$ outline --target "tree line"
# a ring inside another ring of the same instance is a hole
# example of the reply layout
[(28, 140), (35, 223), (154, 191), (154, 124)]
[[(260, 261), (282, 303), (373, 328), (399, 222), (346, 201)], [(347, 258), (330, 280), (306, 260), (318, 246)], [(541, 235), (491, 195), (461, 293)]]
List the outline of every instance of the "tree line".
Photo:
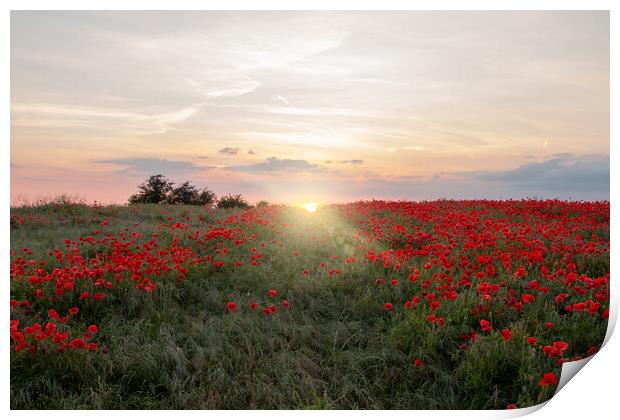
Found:
[(246, 208), (250, 207), (240, 194), (234, 195), (226, 195), (218, 199), (215, 193), (207, 188), (200, 189), (187, 181), (175, 186), (175, 182), (166, 178), (164, 175), (158, 174), (149, 177), (141, 184), (138, 187), (138, 192), (130, 196), (128, 200), (130, 204), (146, 203), (161, 204), (181, 204), (192, 205), (215, 206), (222, 208), (234, 208), (232, 207)]

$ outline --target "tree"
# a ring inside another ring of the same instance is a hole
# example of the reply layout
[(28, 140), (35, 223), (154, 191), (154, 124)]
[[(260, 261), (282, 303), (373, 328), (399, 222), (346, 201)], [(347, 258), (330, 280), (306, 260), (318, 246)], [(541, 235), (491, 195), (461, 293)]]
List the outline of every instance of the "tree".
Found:
[(228, 195), (221, 198), (218, 202), (217, 207), (220, 208), (236, 208), (234, 207), (243, 208), (248, 208), (249, 204), (244, 200), (240, 194), (235, 195)]
[(173, 204), (200, 205), (210, 206), (214, 204), (216, 197), (215, 193), (206, 188), (200, 190), (188, 181), (183, 183), (172, 189), (167, 200), (168, 203)]
[(205, 188), (199, 193), (198, 198), (198, 204), (206, 206), (211, 206), (215, 204), (216, 200), (216, 194), (212, 191), (211, 191), (206, 188)]
[(168, 197), (167, 202), (171, 204), (198, 204), (199, 198), (199, 190), (188, 181), (185, 182), (172, 189)]
[(167, 202), (169, 195), (173, 188), (174, 183), (161, 174), (151, 176), (143, 183), (138, 186), (139, 190), (138, 193), (131, 195), (128, 201), (132, 204), (141, 203), (155, 203), (157, 204)]
[(174, 204), (201, 205), (210, 206), (215, 204), (216, 196), (214, 192), (206, 188), (201, 190), (187, 181), (174, 187), (175, 183), (162, 175), (158, 174), (150, 177), (138, 187), (139, 191), (131, 196), (128, 201), (132, 204), (139, 203), (154, 203), (158, 204), (165, 203)]

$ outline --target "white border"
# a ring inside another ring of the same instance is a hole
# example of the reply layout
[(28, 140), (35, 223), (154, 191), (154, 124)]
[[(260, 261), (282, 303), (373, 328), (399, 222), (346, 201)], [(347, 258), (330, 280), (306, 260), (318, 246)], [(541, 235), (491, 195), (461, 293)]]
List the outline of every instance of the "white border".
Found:
[[(611, 84), (611, 116), (619, 116), (617, 99), (618, 89), (617, 76), (620, 72), (618, 45), (620, 34), (618, 30), (620, 7), (612, 1), (597, 0), (583, 1), (570, 0), (560, 1), (541, 0), (501, 1), (480, 0), (476, 1), (436, 1), (432, 2), (391, 0), (372, 2), (364, 0), (350, 1), (321, 0), (296, 2), (277, 0), (254, 2), (247, 0), (235, 0), (215, 2), (192, 0), (177, 0), (170, 2), (160, 0), (142, 1), (115, 0), (86, 2), (76, 0), (54, 1), (4, 1), (5, 8), (0, 23), (2, 56), (4, 60), (2, 68), (3, 81), (2, 86), (3, 135), (2, 197), (1, 216), (3, 229), (1, 259), (7, 278), (9, 262), (10, 153), (10, 87), (9, 62), (10, 10), (38, 10), (43, 9), (66, 10), (76, 9), (117, 10), (133, 9), (138, 10), (198, 10), (202, 9), (223, 10), (247, 9), (290, 10), (610, 10), (611, 44), (610, 70)], [(223, 412), (219, 411), (172, 413), (166, 411), (146, 412), (106, 412), (102, 411), (42, 412), (9, 412), (10, 380), (8, 342), (8, 328), (3, 328), (5, 345), (0, 345), (3, 360), (1, 390), (2, 411), (13, 418), (27, 418), (43, 416), (51, 418), (74, 418), (85, 416), (94, 419), (102, 419), (111, 415), (147, 417), (155, 419), (167, 418), (171, 415), (224, 418), (240, 416), (275, 419), (305, 418), (317, 416), (337, 417), (376, 418), (387, 414), (394, 419), (426, 418), (441, 419), (464, 418), (499, 418), (525, 414), (533, 410), (500, 411), (496, 412), (464, 411), (394, 411), (387, 413), (368, 411), (341, 411), (335, 412), (285, 411)], [(613, 336), (587, 366), (541, 409), (531, 414), (531, 418), (591, 419), (608, 417), (610, 413), (616, 412), (617, 380), (620, 364), (616, 355), (620, 354), (618, 337)], [(610, 201), (615, 204), (618, 197), (617, 173), (616, 166), (618, 159), (614, 142), (618, 140), (618, 121), (612, 117), (610, 134), (611, 182)], [(616, 207), (612, 204), (611, 232), (611, 271), (616, 274), (618, 266), (617, 214)], [(617, 320), (618, 300), (618, 288), (616, 280), (611, 282), (612, 295), (610, 325), (615, 325)], [(5, 280), (0, 299), (3, 308), (2, 313), (4, 326), (9, 324), (8, 286)]]

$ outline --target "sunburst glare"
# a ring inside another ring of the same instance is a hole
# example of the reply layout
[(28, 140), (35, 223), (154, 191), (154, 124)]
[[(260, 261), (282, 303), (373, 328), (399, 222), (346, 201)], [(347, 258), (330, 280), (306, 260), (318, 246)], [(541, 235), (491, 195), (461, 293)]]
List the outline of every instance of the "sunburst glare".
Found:
[(318, 204), (313, 202), (303, 203), (303, 208), (307, 211), (311, 213), (315, 213), (318, 208)]

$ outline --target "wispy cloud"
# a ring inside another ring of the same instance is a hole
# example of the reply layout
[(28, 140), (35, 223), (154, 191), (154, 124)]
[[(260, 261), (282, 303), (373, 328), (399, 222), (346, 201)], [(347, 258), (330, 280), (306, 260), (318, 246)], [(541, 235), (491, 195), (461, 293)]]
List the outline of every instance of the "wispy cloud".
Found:
[(314, 173), (326, 170), (320, 166), (301, 159), (282, 159), (275, 157), (268, 157), (266, 161), (254, 164), (244, 165), (229, 166), (224, 169), (233, 171), (251, 173), (291, 173), (312, 172)]
[(11, 105), (11, 126), (18, 127), (61, 128), (76, 127), (82, 127), (103, 128), (108, 127), (110, 123), (119, 124), (119, 128), (124, 128), (127, 132), (140, 135), (164, 133), (174, 126), (192, 117), (196, 112), (199, 105), (182, 108), (170, 111), (155, 113), (141, 113), (115, 109), (101, 108), (55, 104), (40, 104), (17, 103)]
[(118, 165), (122, 167), (121, 172), (126, 171), (136, 172), (146, 174), (156, 174), (160, 173), (166, 175), (170, 174), (187, 173), (199, 170), (206, 169), (206, 168), (198, 166), (188, 161), (181, 161), (153, 158), (118, 158), (120, 159), (95, 160), (94, 163)]
[(405, 146), (401, 147), (390, 147), (386, 149), (389, 152), (410, 151), (419, 151), (424, 150), (424, 146)]
[(227, 147), (221, 149), (217, 152), (220, 154), (226, 155), (233, 156), (238, 154), (240, 150), (239, 148)]
[[(105, 181), (109, 169), (129, 172), (128, 180), (152, 171), (194, 171), (191, 178), (202, 176), (201, 162), (216, 168), (204, 176), (214, 183), (248, 182), (247, 194), (257, 194), (255, 174), (284, 173), (291, 176), (273, 177), (262, 186), (282, 194), (282, 201), (297, 192), (297, 180), (307, 181), (307, 194), (366, 197), (382, 191), (401, 198), (486, 194), (522, 195), (526, 192), (581, 190), (580, 197), (592, 197), (607, 176), (605, 162), (584, 155), (609, 153), (609, 20), (607, 11), (463, 12), (280, 12), (276, 11), (82, 12), (17, 11), (11, 17), (11, 159), (26, 168), (13, 167), (17, 179), (37, 167), (71, 168), (82, 175), (83, 191), (89, 192), (88, 175)], [(561, 152), (573, 153), (572, 157), (550, 156)]]
[(283, 106), (277, 106), (262, 105), (258, 106), (247, 107), (249, 111), (255, 112), (296, 116), (361, 116), (366, 115), (361, 112), (350, 109), (334, 108), (312, 108), (293, 106), (281, 107)]
[(286, 105), (291, 106), (293, 105), (288, 101), (288, 100), (281, 96), (276, 94), (275, 97)]
[(366, 190), (371, 196), (380, 197), (427, 199), (448, 198), (491, 198), (524, 198), (529, 197), (570, 199), (608, 199), (610, 191), (610, 163), (608, 155), (578, 155), (567, 153), (549, 157), (543, 161), (525, 164), (507, 170), (497, 171), (478, 171), (440, 172), (431, 177), (404, 176), (368, 178), (352, 189)]
[(581, 192), (590, 190), (609, 191), (610, 179), (610, 157), (605, 155), (577, 155), (568, 153), (554, 155), (544, 161), (528, 163), (507, 171), (476, 171), (463, 174), (475, 180), (498, 183), (509, 185), (527, 186), (543, 190), (564, 192), (568, 191)]
[(237, 82), (230, 86), (223, 89), (214, 90), (206, 92), (207, 96), (212, 98), (227, 97), (235, 97), (244, 95), (250, 93), (254, 91), (260, 86), (259, 82), (248, 80)]
[(337, 161), (331, 160), (329, 160), (323, 161), (327, 164), (333, 164), (331, 163), (339, 164), (345, 164), (360, 165), (364, 163), (364, 159), (351, 159), (347, 160), (335, 160)]

